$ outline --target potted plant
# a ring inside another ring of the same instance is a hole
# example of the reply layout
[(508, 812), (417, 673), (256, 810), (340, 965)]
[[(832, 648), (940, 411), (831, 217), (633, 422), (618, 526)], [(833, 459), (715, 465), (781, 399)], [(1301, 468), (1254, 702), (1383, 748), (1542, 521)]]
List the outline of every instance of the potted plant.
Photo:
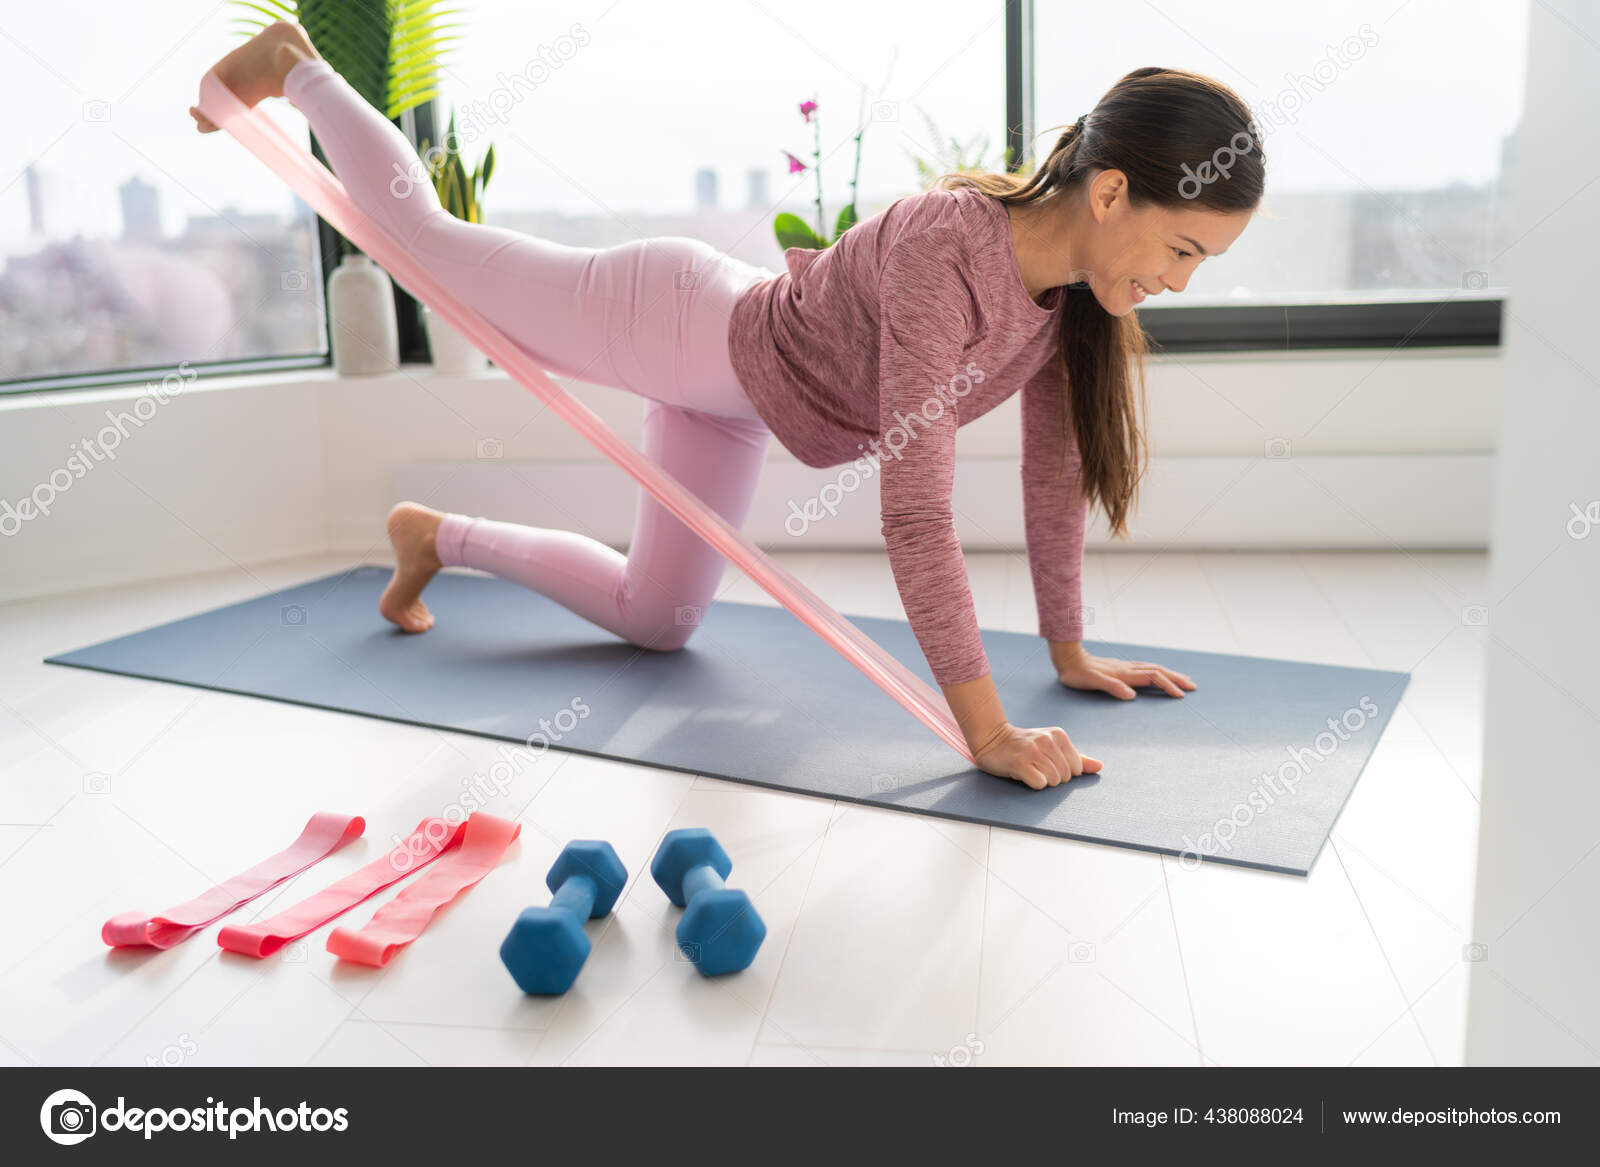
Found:
[[(823, 200), (821, 169), (822, 156), (819, 105), (814, 98), (798, 105), (801, 115), (814, 131), (813, 165), (809, 166), (791, 152), (782, 150), (788, 164), (788, 174), (798, 174), (810, 169), (816, 177), (816, 225), (815, 230), (798, 216), (787, 212), (778, 214), (774, 221), (774, 230), (780, 248), (826, 249), (858, 221), (856, 206), (856, 191), (859, 178), (862, 141), (867, 122), (859, 118), (855, 136), (855, 161), (849, 202), (840, 212), (833, 226), (832, 239), (828, 237)], [(863, 90), (863, 108), (865, 104), (865, 90)]]
[[(420, 154), (441, 203), (450, 214), (466, 222), (482, 223), (482, 195), (491, 178), (495, 163), (494, 146), (490, 144), (477, 167), (469, 172), (462, 160), (461, 139), (457, 132), (453, 109), (442, 145), (432, 146), (424, 138)], [(437, 373), (463, 375), (484, 371), (488, 360), (448, 322), (424, 305), (423, 314), (433, 364)]]
[(929, 114), (919, 107), (918, 111), (927, 126), (929, 140), (939, 144), (931, 160), (907, 151), (916, 168), (921, 188), (928, 191), (939, 178), (948, 173), (1009, 169), (1012, 161), (1012, 149), (1008, 146), (1003, 149), (1001, 159), (993, 164), (987, 161), (989, 150), (989, 137), (981, 133), (965, 144), (953, 136), (947, 139)]
[[(457, 25), (444, 22), (454, 11), (438, 0), (260, 0), (232, 0), (245, 13), (234, 20), (250, 35), (279, 18), (302, 25), (320, 54), (358, 93), (390, 120), (437, 97), (439, 71), (454, 35), (446, 34)], [(349, 240), (340, 235), (341, 264), (329, 279), (327, 295), (333, 366), (342, 376), (389, 372), (399, 368), (398, 325), (395, 312), (393, 286), (389, 276)]]

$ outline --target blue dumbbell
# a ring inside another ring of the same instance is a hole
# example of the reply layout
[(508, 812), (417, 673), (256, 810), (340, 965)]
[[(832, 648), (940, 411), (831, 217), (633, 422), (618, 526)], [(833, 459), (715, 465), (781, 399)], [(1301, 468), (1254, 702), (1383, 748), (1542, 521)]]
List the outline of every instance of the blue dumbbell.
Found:
[(524, 993), (550, 995), (562, 994), (571, 987), (592, 949), (583, 926), (584, 920), (603, 917), (611, 911), (627, 880), (627, 871), (609, 843), (595, 840), (574, 840), (567, 845), (549, 871), (545, 882), (555, 896), (548, 907), (529, 907), (520, 914), (500, 947), (500, 958)]
[(766, 935), (766, 927), (745, 892), (724, 887), (723, 881), (732, 870), (731, 859), (707, 829), (695, 828), (668, 831), (653, 859), (650, 873), (674, 905), (686, 908), (676, 930), (677, 945), (702, 974), (711, 976), (743, 970), (751, 964)]

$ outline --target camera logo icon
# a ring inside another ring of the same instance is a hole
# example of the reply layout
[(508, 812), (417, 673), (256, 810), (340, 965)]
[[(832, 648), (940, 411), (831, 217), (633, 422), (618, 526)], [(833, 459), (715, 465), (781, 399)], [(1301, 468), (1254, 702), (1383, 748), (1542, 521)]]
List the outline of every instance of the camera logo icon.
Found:
[(281, 284), (282, 290), (290, 292), (299, 292), (307, 290), (309, 284), (307, 273), (302, 270), (292, 269), (281, 272)]
[(304, 627), (307, 622), (307, 609), (300, 605), (285, 605), (280, 610), (280, 621), (283, 626), (292, 627)]
[(61, 1145), (77, 1145), (97, 1132), (97, 1107), (87, 1096), (77, 1090), (63, 1089), (54, 1092), (48, 1096), (41, 1107), (40, 1120), (43, 1131), (50, 1140)]

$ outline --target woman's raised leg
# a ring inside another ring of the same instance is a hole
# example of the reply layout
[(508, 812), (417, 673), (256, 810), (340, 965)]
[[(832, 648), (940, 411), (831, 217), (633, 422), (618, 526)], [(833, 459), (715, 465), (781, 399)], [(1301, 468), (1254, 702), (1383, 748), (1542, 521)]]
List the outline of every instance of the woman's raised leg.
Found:
[[(681, 237), (650, 238), (602, 249), (562, 245), (503, 228), (458, 220), (442, 207), (417, 153), (401, 132), (319, 57), (299, 26), (279, 21), (219, 61), (211, 72), (249, 105), (281, 92), (306, 117), (336, 176), (362, 211), (426, 264), (431, 274), (457, 298), (480, 313), (553, 374), (629, 390), (667, 403), (756, 419), (727, 362), (727, 319), (738, 293), (766, 272), (728, 257), (702, 241)], [(213, 127), (194, 109), (201, 130)]]
[[(343, 185), (362, 210), (422, 259), (451, 292), (485, 316), (553, 373), (634, 391), (647, 398), (642, 450), (736, 527), (744, 523), (771, 435), (745, 394), (727, 356), (727, 326), (733, 303), (750, 283), (770, 273), (733, 260), (701, 241), (679, 237), (645, 239), (606, 249), (568, 247), (495, 227), (464, 223), (444, 211), (405, 137), (312, 52), (297, 26), (277, 25), (217, 65), (216, 76), (250, 104), (281, 91), (304, 113)], [(444, 514), (408, 502), (395, 508), (388, 521), (398, 566), (379, 607), (387, 618), (409, 631), (423, 631), (433, 623), (420, 593), (440, 567), (457, 563), (521, 582), (633, 643), (663, 650), (686, 643), (723, 574), (723, 558), (641, 488), (629, 555), (574, 533)]]

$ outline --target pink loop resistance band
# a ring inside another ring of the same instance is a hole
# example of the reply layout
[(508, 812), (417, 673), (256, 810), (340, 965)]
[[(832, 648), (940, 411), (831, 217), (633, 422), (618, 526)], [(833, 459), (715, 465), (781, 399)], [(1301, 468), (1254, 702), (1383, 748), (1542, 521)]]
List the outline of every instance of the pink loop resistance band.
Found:
[(626, 442), (589, 409), (556, 385), (537, 364), (499, 329), (450, 295), (404, 247), (358, 208), (336, 177), (260, 110), (248, 108), (209, 70), (202, 79), (197, 107), (273, 171), (326, 220), (380, 264), (405, 289), (460, 331), (471, 343), (534, 394), (657, 499), (671, 513), (728, 559), (969, 762), (975, 760), (942, 695), (874, 642), (674, 478)]
[(440, 818), (423, 819), (411, 836), (386, 854), (297, 904), (258, 924), (223, 926), (217, 938), (221, 948), (257, 958), (271, 956), (288, 943), (312, 931), (433, 860), (457, 842), (465, 822), (451, 824)]
[(507, 847), (520, 835), (520, 824), (478, 811), (470, 815), (451, 855), (377, 911), (363, 929), (337, 928), (329, 935), (327, 950), (344, 960), (383, 968), (397, 951), (417, 938), (438, 910), (478, 882), (499, 863)]
[(102, 940), (112, 947), (141, 946), (165, 949), (174, 946), (212, 922), (329, 855), (362, 834), (366, 826), (362, 817), (323, 812), (312, 815), (298, 838), (289, 847), (211, 889), (196, 898), (154, 917), (133, 912), (116, 915), (103, 924)]

